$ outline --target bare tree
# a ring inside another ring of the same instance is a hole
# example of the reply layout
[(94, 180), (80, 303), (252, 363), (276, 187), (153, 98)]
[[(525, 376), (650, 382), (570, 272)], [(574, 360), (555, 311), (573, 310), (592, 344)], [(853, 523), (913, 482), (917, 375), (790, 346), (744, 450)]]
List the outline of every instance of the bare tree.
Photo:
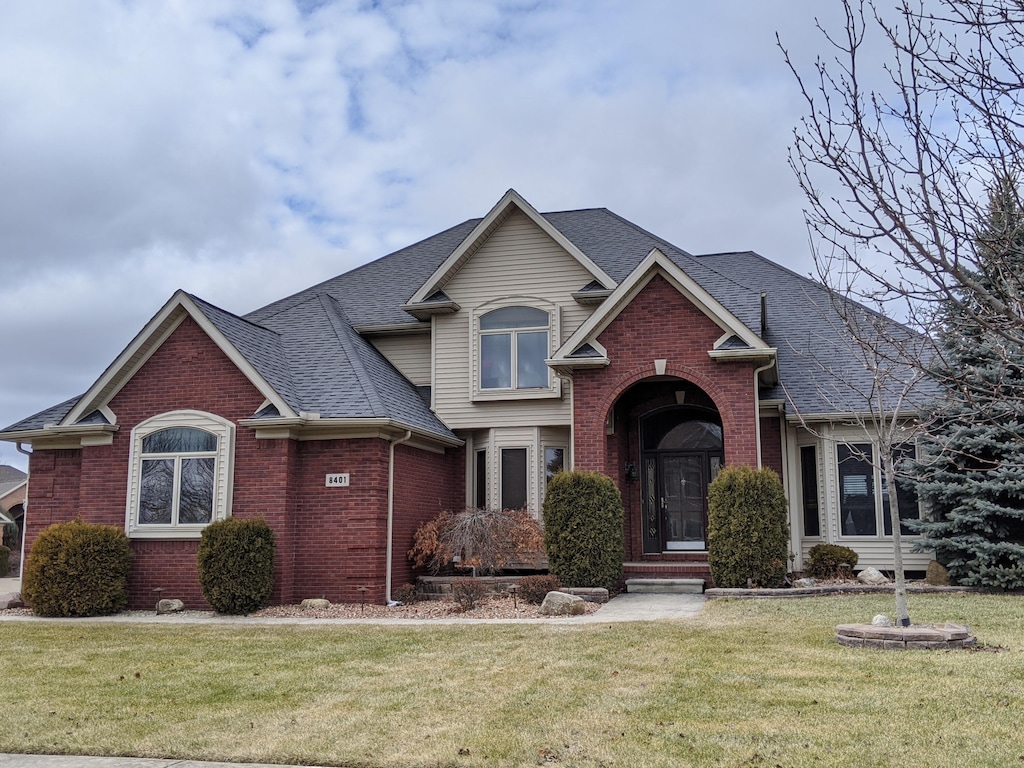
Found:
[[(986, 220), (987, 189), (995, 179), (1024, 177), (1024, 0), (898, 0), (891, 6), (868, 0), (841, 0), (846, 20), (841, 29), (830, 30), (818, 23), (829, 51), (803, 73), (780, 41), (787, 64), (797, 79), (807, 110), (796, 131), (789, 161), (809, 202), (806, 216), (820, 272), (845, 283), (842, 288), (925, 331), (932, 327), (938, 306), (956, 304), (975, 322), (1019, 344), (1024, 338), (1024, 297), (1007, 282), (978, 279), (1005, 266), (990, 256), (1009, 250), (1000, 243), (981, 242), (977, 224)], [(876, 55), (880, 45), (890, 55), (881, 62)], [(1006, 233), (1011, 241), (1020, 233)]]

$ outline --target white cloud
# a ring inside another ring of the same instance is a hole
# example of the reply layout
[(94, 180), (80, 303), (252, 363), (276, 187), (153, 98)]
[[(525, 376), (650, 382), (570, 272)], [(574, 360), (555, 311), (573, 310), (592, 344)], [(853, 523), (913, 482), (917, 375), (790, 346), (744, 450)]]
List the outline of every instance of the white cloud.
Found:
[(801, 108), (773, 38), (777, 28), (801, 55), (812, 55), (815, 1), (726, 0), (715, 4), (642, 0), (625, 4), (605, 0), (375, 3), (213, 0), (204, 2), (56, 1), (0, 4), (0, 291), (0, 319), (7, 372), (0, 386), (0, 427), (83, 390), (179, 286), (233, 311), (244, 312), (473, 216), (482, 215), (508, 187), (515, 187), (542, 210), (606, 206), (694, 252), (752, 248), (806, 273), (808, 266), (798, 190), (785, 164), (786, 145)]

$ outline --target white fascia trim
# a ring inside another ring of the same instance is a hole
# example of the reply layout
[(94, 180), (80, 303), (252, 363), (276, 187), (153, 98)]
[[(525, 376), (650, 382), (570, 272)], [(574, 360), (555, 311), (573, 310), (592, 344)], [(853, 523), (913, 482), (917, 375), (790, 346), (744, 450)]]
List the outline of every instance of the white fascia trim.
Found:
[[(791, 424), (802, 425), (806, 423), (821, 423), (835, 426), (838, 421), (842, 427), (842, 422), (874, 422), (876, 418), (875, 413), (865, 412), (830, 412), (809, 414), (791, 413), (787, 414), (787, 422)], [(900, 411), (895, 413), (886, 413), (884, 417), (889, 418), (895, 417), (900, 420), (914, 421), (921, 415), (916, 411)]]
[(72, 425), (92, 411), (105, 406), (138, 371), (182, 322), (186, 315), (190, 316), (247, 378), (282, 414), (293, 415), (293, 411), (268, 383), (208, 319), (185, 292), (179, 289), (121, 353), (65, 417), (61, 422), (61, 426)]
[(734, 334), (762, 355), (769, 354), (770, 347), (719, 302), (658, 249), (654, 247), (648, 255), (613, 292), (611, 296), (579, 327), (559, 349), (552, 359), (562, 365), (571, 363), (568, 357), (578, 346), (589, 341), (592, 345), (596, 339), (657, 274), (661, 275), (678, 291), (725, 332), (716, 344)]
[(62, 426), (55, 424), (49, 424), (41, 429), (4, 433), (0, 434), (0, 439), (13, 442), (24, 442), (34, 445), (51, 441), (60, 441), (70, 447), (80, 447), (84, 445), (105, 445), (111, 443), (115, 432), (119, 431), (120, 427), (114, 424), (82, 424)]
[(512, 207), (518, 208), (535, 224), (573, 257), (595, 279), (607, 287), (615, 287), (615, 281), (563, 234), (541, 215), (535, 208), (513, 189), (509, 189), (499, 201), (409, 300), (407, 306), (423, 302), (437, 290), (446, 284), (450, 275), (457, 271), (462, 261), (482, 239), (489, 235), (491, 228), (508, 216)]
[(303, 440), (330, 439), (347, 436), (369, 436), (384, 432), (391, 438), (408, 431), (413, 434), (420, 444), (424, 441), (449, 447), (461, 447), (466, 442), (458, 438), (448, 438), (393, 419), (383, 418), (327, 418), (294, 416), (269, 419), (244, 419), (239, 421), (239, 425), (255, 429), (257, 439), (287, 436)]

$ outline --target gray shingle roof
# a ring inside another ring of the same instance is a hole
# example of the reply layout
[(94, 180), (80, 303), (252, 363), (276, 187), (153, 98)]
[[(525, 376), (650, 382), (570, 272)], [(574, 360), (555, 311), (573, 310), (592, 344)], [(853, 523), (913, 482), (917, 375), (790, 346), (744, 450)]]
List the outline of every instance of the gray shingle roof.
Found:
[[(402, 308), (481, 220), (470, 219), (424, 240), (238, 318), (194, 296), (196, 305), (295, 411), (319, 412), (322, 418), (391, 418), (447, 438), (453, 435), (425, 405), (421, 394), (353, 327), (416, 324), (416, 319)], [(871, 383), (865, 369), (855, 361), (824, 287), (752, 252), (725, 253), (695, 256), (603, 208), (542, 214), (614, 280), (621, 282), (656, 247), (754, 332), (760, 331), (761, 293), (767, 293), (768, 319), (764, 341), (778, 349), (780, 384), (761, 395), (788, 401), (794, 410), (804, 413), (863, 411), (864, 402), (857, 390)], [(9, 427), (3, 431), (35, 430), (68, 414), (77, 397)], [(837, 382), (855, 385), (838, 388)]]

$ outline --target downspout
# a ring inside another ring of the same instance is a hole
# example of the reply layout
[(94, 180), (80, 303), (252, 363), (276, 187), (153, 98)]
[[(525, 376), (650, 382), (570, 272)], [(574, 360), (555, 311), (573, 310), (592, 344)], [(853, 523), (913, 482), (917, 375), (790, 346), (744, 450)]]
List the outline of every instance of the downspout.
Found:
[(770, 369), (776, 365), (776, 359), (773, 358), (769, 363), (754, 370), (753, 375), (754, 394), (755, 418), (755, 433), (756, 447), (757, 469), (762, 469), (762, 450), (761, 439), (760, 416), (759, 373)]
[(23, 448), (22, 443), (19, 441), (15, 443), (16, 450), (29, 458), (28, 471), (26, 475), (26, 484), (25, 499), (23, 503), (23, 519), (21, 529), (21, 553), (19, 561), (19, 573), (18, 575), (19, 581), (23, 576), (24, 565), (27, 558), (25, 550), (25, 533), (27, 526), (27, 519), (29, 503), (29, 499), (28, 495), (30, 483), (28, 482), (30, 478), (31, 464), (30, 464), (32, 452)]
[(412, 431), (407, 429), (405, 435), (397, 440), (389, 441), (389, 460), (387, 524), (386, 547), (385, 600), (388, 605), (392, 605), (392, 567), (394, 508), (394, 477), (395, 447), (411, 439)]

